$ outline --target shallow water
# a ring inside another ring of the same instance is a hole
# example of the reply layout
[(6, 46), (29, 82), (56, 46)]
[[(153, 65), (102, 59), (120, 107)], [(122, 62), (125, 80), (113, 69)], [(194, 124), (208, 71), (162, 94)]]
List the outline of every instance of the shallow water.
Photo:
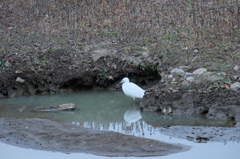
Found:
[[(163, 159), (174, 158), (183, 158), (187, 159), (194, 158), (215, 158), (222, 159), (227, 158), (236, 159), (240, 157), (240, 151), (239, 153), (240, 143), (238, 142), (218, 142), (196, 143), (183, 139), (173, 138), (161, 133), (158, 128), (163, 126), (174, 125), (203, 126), (225, 126), (229, 127), (233, 126), (231, 122), (212, 120), (200, 117), (183, 116), (173, 117), (151, 112), (139, 112), (139, 104), (140, 100), (134, 101), (130, 98), (126, 97), (122, 92), (110, 91), (83, 91), (78, 93), (55, 95), (29, 96), (24, 97), (10, 98), (0, 100), (0, 118), (43, 118), (63, 122), (67, 122), (93, 129), (113, 131), (137, 136), (144, 137), (166, 142), (186, 144), (193, 147), (190, 151), (184, 152), (162, 157), (149, 157), (152, 158), (159, 158)], [(103, 159), (108, 157), (79, 153), (69, 154), (57, 153), (20, 148), (0, 143), (1, 155), (11, 159), (24, 157), (26, 159), (38, 156), (40, 158), (47, 156), (51, 158), (57, 158), (61, 159), (66, 158), (101, 158)], [(54, 106), (66, 103), (74, 103), (77, 107), (77, 111), (49, 112), (32, 112), (33, 109), (38, 106)], [(10, 153), (13, 149), (15, 153)], [(128, 157), (132, 159), (136, 157)]]
[[(85, 127), (104, 129), (108, 129), (109, 126), (115, 126), (128, 127), (134, 122), (139, 121), (143, 121), (150, 125), (155, 126), (178, 125), (206, 126), (233, 126), (231, 122), (222, 121), (209, 119), (201, 117), (191, 116), (174, 116), (174, 117), (152, 112), (140, 112), (139, 107), (140, 99), (134, 102), (131, 98), (126, 97), (122, 92), (112, 91), (82, 91), (82, 92), (70, 94), (51, 95), (33, 96), (28, 96), (12, 98), (8, 98), (0, 100), (0, 118), (41, 118), (48, 119), (56, 121), (73, 123), (86, 126)], [(51, 112), (34, 112), (33, 109), (39, 106), (56, 106), (60, 104), (64, 104), (66, 103), (73, 103), (77, 106), (77, 110), (73, 111)]]

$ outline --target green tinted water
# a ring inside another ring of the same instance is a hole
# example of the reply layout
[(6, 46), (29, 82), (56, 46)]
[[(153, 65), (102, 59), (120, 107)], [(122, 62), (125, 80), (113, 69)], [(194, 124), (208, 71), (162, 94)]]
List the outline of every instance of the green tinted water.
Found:
[[(135, 122), (139, 121), (143, 121), (149, 125), (155, 126), (178, 125), (210, 126), (232, 126), (232, 123), (230, 122), (215, 120), (211, 120), (206, 118), (193, 116), (168, 116), (157, 113), (151, 112), (140, 112), (139, 107), (140, 99), (134, 102), (131, 98), (126, 97), (122, 92), (118, 91), (81, 91), (81, 92), (69, 94), (52, 95), (32, 96), (27, 96), (12, 98), (0, 99), (0, 118), (41, 118), (48, 119), (56, 121), (74, 123), (79, 125), (83, 125), (86, 127), (102, 129), (108, 129), (108, 127), (113, 126), (119, 125), (123, 127), (131, 126)], [(73, 111), (49, 112), (34, 112), (33, 109), (40, 106), (54, 106), (66, 103), (73, 103), (77, 106), (77, 110)]]
[[(109, 130), (141, 137), (149, 138), (161, 141), (173, 143), (179, 143), (191, 146), (191, 150), (183, 153), (179, 153), (167, 156), (149, 157), (146, 158), (154, 159), (165, 158), (163, 159), (180, 158), (191, 159), (214, 158), (223, 159), (228, 158), (235, 159), (239, 159), (239, 142), (229, 142), (225, 143), (219, 142), (210, 142), (202, 144), (197, 143), (183, 139), (174, 138), (166, 135), (159, 130), (159, 126), (176, 125), (203, 126), (232, 126), (231, 122), (212, 120), (201, 117), (189, 116), (167, 116), (152, 112), (139, 112), (139, 106), (140, 100), (133, 102), (131, 98), (126, 97), (123, 92), (111, 91), (83, 91), (76, 93), (68, 94), (36, 96), (31, 96), (0, 99), (0, 118), (42, 118), (62, 122), (66, 122), (90, 128), (101, 130)], [(68, 154), (48, 152), (36, 150), (20, 148), (13, 146), (4, 144), (0, 142), (1, 156), (11, 159), (19, 158), (32, 159), (33, 157), (41, 159), (45, 158), (74, 159), (79, 158), (106, 159), (111, 157), (97, 156), (89, 154), (80, 153), (72, 154)], [(73, 103), (77, 106), (77, 110), (73, 111), (53, 112), (34, 112), (33, 109), (39, 106), (54, 106), (65, 103)], [(137, 159), (137, 157), (129, 157), (129, 159)], [(121, 156), (116, 158), (121, 159)]]

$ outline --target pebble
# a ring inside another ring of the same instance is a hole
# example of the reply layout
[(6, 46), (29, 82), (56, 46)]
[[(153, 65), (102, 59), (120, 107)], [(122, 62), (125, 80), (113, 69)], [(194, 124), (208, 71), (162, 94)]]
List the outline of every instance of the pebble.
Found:
[(200, 52), (199, 51), (199, 48), (194, 48), (193, 52), (194, 51), (196, 53)]
[(16, 82), (23, 83), (25, 82), (25, 80), (19, 77), (17, 77)]
[(234, 75), (233, 77), (232, 75), (233, 80), (235, 80), (239, 79), (239, 76), (238, 75)]
[(186, 80), (190, 82), (192, 82), (194, 79), (194, 77), (187, 77)]
[(239, 66), (237, 65), (235, 65), (233, 69), (236, 71), (240, 70), (239, 69)]
[(232, 84), (231, 83), (230, 88), (234, 91), (239, 91), (240, 89), (240, 82), (236, 82)]
[(195, 74), (202, 74), (208, 70), (205, 68), (200, 68), (196, 70), (192, 73)]

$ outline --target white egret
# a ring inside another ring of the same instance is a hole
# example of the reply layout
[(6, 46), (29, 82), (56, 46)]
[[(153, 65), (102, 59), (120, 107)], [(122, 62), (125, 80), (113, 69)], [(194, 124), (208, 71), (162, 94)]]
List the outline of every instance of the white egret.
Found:
[(122, 84), (122, 89), (126, 96), (132, 97), (134, 101), (135, 99), (136, 98), (143, 98), (145, 91), (146, 90), (144, 90), (134, 83), (130, 82), (128, 78), (126, 76), (125, 78), (121, 79), (123, 80), (117, 85)]

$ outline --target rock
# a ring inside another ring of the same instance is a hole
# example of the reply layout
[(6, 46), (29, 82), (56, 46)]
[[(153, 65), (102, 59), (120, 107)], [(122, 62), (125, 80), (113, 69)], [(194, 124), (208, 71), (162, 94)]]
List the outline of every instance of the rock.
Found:
[(40, 44), (35, 42), (34, 45), (36, 47), (40, 47), (42, 45)]
[(185, 71), (182, 71), (184, 70), (177, 68), (175, 68), (171, 70), (171, 74), (174, 76), (184, 76), (185, 75)]
[(18, 74), (22, 73), (22, 71), (20, 70), (16, 70), (15, 73)]
[(11, 60), (7, 60), (5, 63), (6, 68), (7, 67), (10, 67), (12, 65), (10, 61)]
[(194, 79), (194, 77), (187, 77), (186, 80), (191, 83)]
[(235, 65), (233, 69), (236, 71), (240, 70), (239, 69), (239, 66), (237, 65)]
[(16, 82), (23, 83), (25, 82), (25, 80), (19, 77), (17, 77)]
[(194, 76), (194, 74), (192, 73), (186, 72), (184, 76), (184, 79), (188, 78), (186, 77)]
[(205, 76), (205, 80), (209, 81), (213, 81), (211, 82), (221, 80), (224, 78), (222, 76), (217, 74), (213, 72), (207, 72), (204, 74), (202, 75)]
[(195, 74), (202, 74), (208, 70), (205, 68), (200, 68), (196, 70), (192, 73)]
[(117, 69), (117, 65), (116, 64), (112, 64), (111, 67), (111, 68), (116, 70)]
[(223, 76), (226, 76), (228, 74), (225, 72), (220, 72), (216, 74)]
[(198, 53), (199, 52), (199, 48), (194, 48), (193, 52), (196, 53)]
[(144, 51), (143, 53), (142, 51), (142, 56), (147, 57), (149, 56), (149, 52)]
[(71, 103), (66, 103), (68, 104), (64, 104), (56, 106), (42, 106), (34, 108), (34, 111), (38, 112), (40, 111), (44, 111), (42, 112), (47, 111), (45, 112), (52, 111), (64, 111), (71, 110), (75, 110), (76, 108), (75, 104)]
[(186, 70), (190, 68), (189, 66), (179, 66), (179, 69)]
[(205, 72), (207, 73), (199, 74), (193, 74), (189, 77), (185, 78), (187, 81), (197, 84), (204, 82), (213, 82), (221, 80), (225, 79), (224, 78), (223, 76), (213, 72)]
[(170, 79), (174, 78), (173, 77), (173, 75), (165, 75), (165, 78)]
[(236, 82), (230, 85), (230, 87), (231, 89), (235, 91), (239, 91), (240, 89), (240, 82)]
[(182, 86), (188, 87), (192, 84), (188, 81), (184, 80), (182, 83)]
[(232, 78), (234, 80), (238, 80), (240, 76), (236, 75), (233, 75)]

